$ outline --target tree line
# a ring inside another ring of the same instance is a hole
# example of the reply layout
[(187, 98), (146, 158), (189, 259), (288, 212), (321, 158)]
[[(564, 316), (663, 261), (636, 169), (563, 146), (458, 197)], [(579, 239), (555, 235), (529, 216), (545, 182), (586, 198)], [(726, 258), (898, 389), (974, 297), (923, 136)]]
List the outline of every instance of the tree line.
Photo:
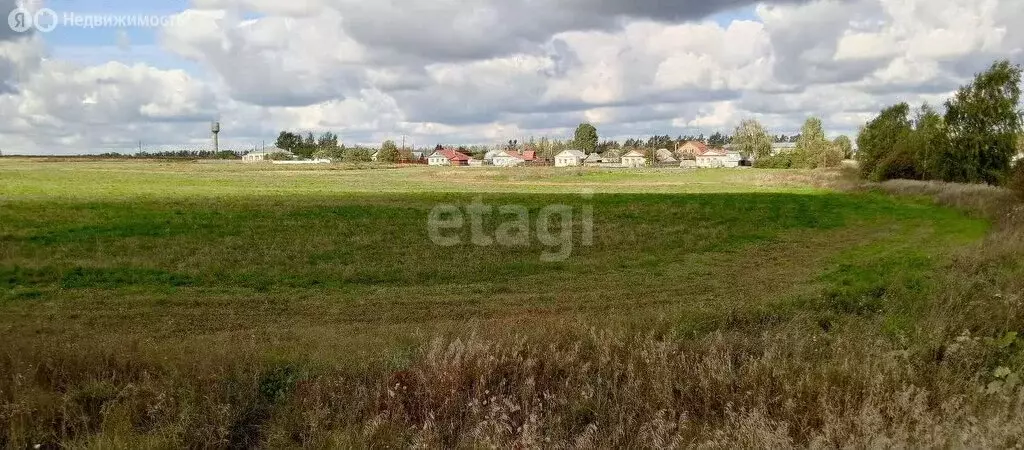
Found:
[(886, 107), (862, 128), (857, 139), (861, 175), (866, 179), (877, 181), (897, 178), (1017, 186), (1024, 192), (1024, 164), (1020, 163), (1013, 167), (1015, 155), (1024, 153), (1020, 104), (1022, 68), (1005, 60), (994, 62), (986, 71), (977, 74), (971, 83), (961, 87), (944, 105), (946, 110), (942, 113), (926, 103), (914, 110), (905, 102)]
[(95, 157), (127, 159), (220, 159), (227, 160), (240, 158), (247, 151), (238, 151), (222, 150), (217, 152), (204, 150), (178, 150), (174, 151), (140, 152), (130, 153), (106, 152), (101, 154), (93, 155)]

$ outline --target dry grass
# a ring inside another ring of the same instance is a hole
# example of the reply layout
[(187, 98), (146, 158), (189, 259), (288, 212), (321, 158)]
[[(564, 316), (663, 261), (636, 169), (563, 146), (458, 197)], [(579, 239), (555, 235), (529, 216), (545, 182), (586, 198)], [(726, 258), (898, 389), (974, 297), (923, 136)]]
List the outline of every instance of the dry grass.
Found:
[(908, 196), (917, 196), (929, 198), (942, 205), (958, 208), (991, 219), (999, 221), (1016, 217), (1020, 210), (1019, 203), (1011, 191), (1004, 188), (981, 184), (961, 184), (936, 181), (892, 180), (877, 184), (883, 191), (893, 194)]
[[(699, 335), (676, 333), (669, 324), (653, 321), (643, 330), (618, 330), (563, 324), (521, 335), (493, 329), (463, 338), (433, 339), (396, 361), (329, 363), (314, 357), (274, 357), (237, 344), (196, 354), (155, 351), (144, 343), (107, 346), (70, 339), (5, 345), (0, 351), (0, 447), (170, 448), (405, 447), (680, 447), (725, 448), (944, 447), (999, 448), (1024, 446), (1024, 390), (1019, 383), (1024, 364), (1024, 301), (1024, 232), (1020, 206), (1012, 204), (1003, 190), (933, 183), (891, 182), (879, 187), (888, 192), (927, 198), (995, 219), (999, 225), (986, 239), (961, 251), (934, 274), (938, 295), (927, 303), (907, 302), (905, 308), (882, 313), (864, 310), (830, 316), (799, 312), (790, 316), (753, 313)], [(791, 182), (838, 186), (849, 181), (840, 174), (818, 171)], [(907, 292), (894, 290), (880, 299), (899, 306)]]

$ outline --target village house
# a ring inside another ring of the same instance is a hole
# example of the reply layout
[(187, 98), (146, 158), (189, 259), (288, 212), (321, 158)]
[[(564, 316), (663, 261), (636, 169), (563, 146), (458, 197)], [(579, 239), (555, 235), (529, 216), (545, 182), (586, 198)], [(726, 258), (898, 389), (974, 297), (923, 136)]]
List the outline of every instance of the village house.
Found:
[(641, 152), (637, 150), (632, 150), (621, 157), (621, 166), (629, 168), (645, 167), (647, 165), (648, 161), (645, 155)]
[(678, 146), (675, 152), (676, 157), (681, 160), (694, 159), (699, 155), (703, 154), (709, 150), (708, 146), (704, 143), (699, 141), (688, 141)]
[(514, 150), (503, 150), (492, 157), (491, 161), (492, 165), (502, 167), (508, 167), (521, 165), (529, 162), (537, 161), (536, 151), (525, 151), (521, 153)]
[(487, 151), (483, 157), (483, 161), (487, 164), (492, 164), (493, 160), (494, 157), (503, 152), (503, 150), (499, 149), (493, 149), (488, 151)]
[(602, 163), (609, 164), (616, 164), (620, 163), (621, 158), (621, 154), (618, 150), (614, 149), (610, 149), (599, 155)]
[(674, 156), (673, 152), (665, 148), (661, 148), (656, 151), (654, 156), (657, 163), (662, 164), (676, 164), (680, 161)]
[(777, 155), (781, 153), (792, 152), (796, 147), (796, 142), (778, 142), (776, 143), (772, 143), (771, 148), (771, 155)]
[(738, 152), (732, 151), (728, 151), (724, 149), (711, 149), (696, 157), (696, 167), (703, 168), (734, 168), (740, 166), (742, 158)]
[(584, 160), (588, 158), (586, 154), (579, 150), (565, 150), (556, 155), (555, 156), (555, 167), (573, 167), (582, 165)]
[(275, 154), (283, 154), (290, 158), (294, 158), (295, 155), (289, 151), (274, 146), (258, 151), (252, 151), (242, 156), (242, 161), (246, 163), (255, 163), (269, 160), (270, 155)]
[(453, 149), (442, 149), (434, 152), (428, 159), (428, 165), (435, 166), (464, 166), (469, 165), (470, 157)]

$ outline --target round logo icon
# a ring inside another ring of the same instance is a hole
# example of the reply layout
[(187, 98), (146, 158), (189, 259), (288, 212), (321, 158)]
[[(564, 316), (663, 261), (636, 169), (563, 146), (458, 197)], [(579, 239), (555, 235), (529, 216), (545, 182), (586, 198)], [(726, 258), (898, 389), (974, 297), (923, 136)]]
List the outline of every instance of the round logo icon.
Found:
[(21, 7), (17, 7), (11, 11), (8, 17), (8, 23), (11, 30), (20, 33), (26, 32), (33, 27), (33, 15), (27, 10)]
[(53, 31), (57, 26), (58, 20), (57, 13), (53, 10), (49, 8), (42, 8), (36, 12), (32, 19), (35, 27), (39, 31), (45, 33)]

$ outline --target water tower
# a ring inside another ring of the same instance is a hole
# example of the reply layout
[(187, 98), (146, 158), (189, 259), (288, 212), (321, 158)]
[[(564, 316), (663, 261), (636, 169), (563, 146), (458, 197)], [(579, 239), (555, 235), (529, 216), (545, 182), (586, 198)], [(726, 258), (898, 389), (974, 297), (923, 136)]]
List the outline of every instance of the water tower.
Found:
[(215, 121), (211, 123), (211, 130), (213, 137), (213, 148), (215, 153), (219, 151), (219, 139), (220, 125), (219, 121)]

